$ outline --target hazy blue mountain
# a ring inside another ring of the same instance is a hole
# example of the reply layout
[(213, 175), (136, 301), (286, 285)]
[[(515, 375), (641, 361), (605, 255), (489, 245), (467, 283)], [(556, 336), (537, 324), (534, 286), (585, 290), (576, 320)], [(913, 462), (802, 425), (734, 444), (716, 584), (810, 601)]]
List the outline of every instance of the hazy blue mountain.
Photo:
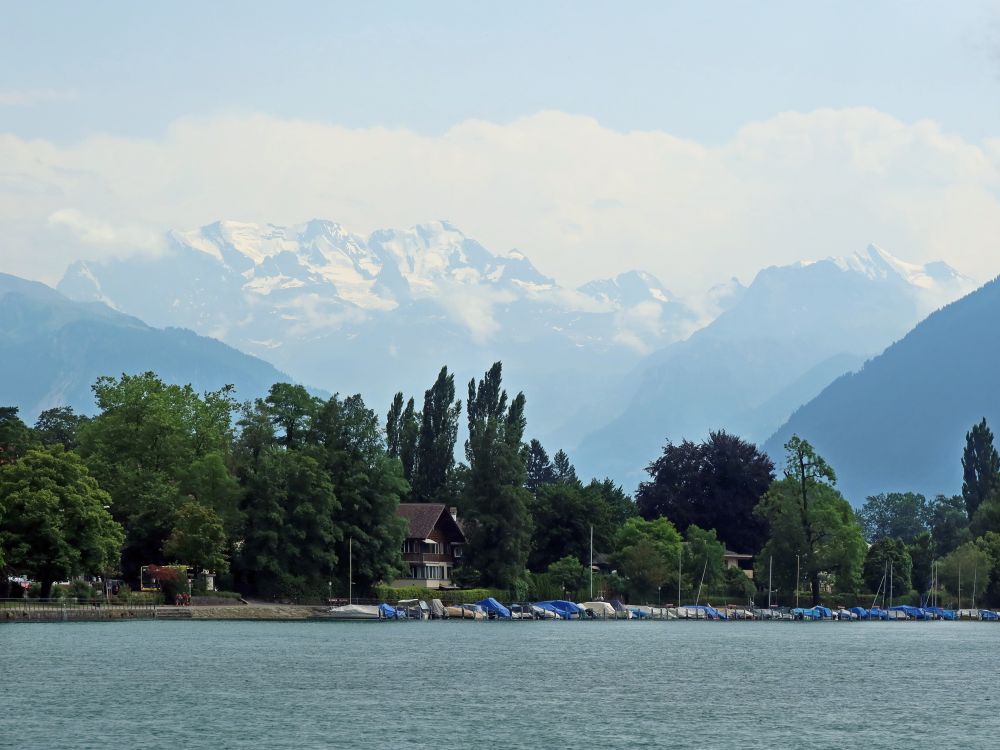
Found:
[(971, 294), (929, 316), (902, 339), (865, 364), (860, 371), (839, 378), (795, 413), (764, 445), (769, 454), (779, 462), (783, 457), (783, 445), (793, 433), (808, 439), (836, 470), (840, 488), (854, 505), (860, 505), (868, 495), (893, 491), (918, 491), (930, 496), (939, 493), (954, 494), (960, 492), (962, 480), (961, 458), (967, 430), (985, 416), (995, 430), (1000, 424), (1000, 325), (1000, 280), (994, 280)]
[(154, 370), (169, 383), (191, 383), (198, 391), (213, 390), (227, 384), (236, 385), (238, 398), (247, 399), (265, 394), (272, 383), (290, 378), (269, 364), (216, 341), (178, 328), (156, 329), (138, 319), (116, 311), (99, 302), (74, 302), (44, 284), (0, 273), (0, 388), (0, 405), (19, 405), (26, 420), (32, 421), (42, 409), (67, 404), (82, 413), (93, 413), (94, 403), (90, 387), (99, 376)]
[(650, 274), (631, 272), (571, 289), (542, 274), (517, 250), (498, 256), (444, 221), (401, 230), (381, 230), (364, 237), (348, 232), (336, 223), (316, 220), (294, 227), (219, 222), (194, 231), (170, 233), (165, 254), (72, 265), (58, 287), (72, 299), (101, 301), (155, 325), (187, 327), (264, 358), (303, 381), (338, 392), (362, 392), (371, 405), (384, 411), (397, 389), (420, 398), (444, 363), (465, 383), (501, 358), (508, 387), (526, 391), (531, 435), (550, 435), (605, 383), (616, 383), (649, 352), (687, 335), (700, 324), (700, 318)]
[(612, 475), (631, 489), (645, 477), (643, 469), (656, 457), (666, 440), (703, 439), (711, 429), (724, 429), (761, 443), (801, 404), (811, 399), (836, 377), (852, 369), (902, 335), (931, 310), (968, 290), (970, 282), (942, 263), (918, 266), (901, 261), (872, 245), (854, 256), (765, 269), (737, 296), (733, 304), (708, 326), (650, 356), (626, 378), (633, 386), (629, 397), (615, 419), (585, 438), (572, 454), (583, 474)]

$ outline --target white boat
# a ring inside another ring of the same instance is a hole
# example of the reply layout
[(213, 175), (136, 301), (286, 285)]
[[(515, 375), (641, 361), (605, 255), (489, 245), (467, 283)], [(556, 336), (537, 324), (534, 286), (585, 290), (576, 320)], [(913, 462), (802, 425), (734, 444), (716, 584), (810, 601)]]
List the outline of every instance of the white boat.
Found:
[(584, 610), (589, 610), (593, 613), (595, 617), (605, 619), (603, 618), (613, 619), (615, 616), (615, 611), (613, 607), (610, 603), (602, 601), (584, 602), (577, 605)]
[(346, 605), (330, 607), (327, 611), (327, 616), (334, 619), (357, 620), (375, 620), (380, 619), (381, 615), (379, 606), (373, 605), (367, 605), (350, 604)]

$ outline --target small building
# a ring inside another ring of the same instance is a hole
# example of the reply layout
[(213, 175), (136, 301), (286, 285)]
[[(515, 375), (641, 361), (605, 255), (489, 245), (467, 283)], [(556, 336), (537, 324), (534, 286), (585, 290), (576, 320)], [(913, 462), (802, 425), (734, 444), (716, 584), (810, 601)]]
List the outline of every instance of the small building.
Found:
[(400, 503), (397, 514), (408, 522), (408, 529), (403, 548), (403, 559), (408, 573), (393, 582), (394, 587), (417, 586), (431, 588), (447, 587), (451, 585), (451, 575), (455, 566), (461, 564), (466, 538), (458, 521), (456, 508), (448, 508), (444, 504), (424, 503)]
[(727, 549), (726, 548), (724, 556), (724, 565), (726, 569), (733, 568), (742, 570), (749, 579), (754, 579), (753, 559), (752, 555), (737, 553)]

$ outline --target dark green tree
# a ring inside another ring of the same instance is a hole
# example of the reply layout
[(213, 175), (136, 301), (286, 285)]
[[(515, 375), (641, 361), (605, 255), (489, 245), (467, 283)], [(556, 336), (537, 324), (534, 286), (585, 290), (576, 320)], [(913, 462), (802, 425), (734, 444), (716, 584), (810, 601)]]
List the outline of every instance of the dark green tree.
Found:
[(402, 415), (400, 423), (399, 446), (399, 457), (402, 464), (404, 478), (412, 485), (417, 469), (418, 452), (417, 447), (422, 416), (415, 411), (414, 399), (410, 398), (407, 403)]
[(15, 462), (35, 445), (37, 441), (31, 430), (18, 416), (19, 408), (11, 406), (0, 407), (0, 465)]
[(586, 585), (587, 579), (587, 570), (577, 557), (568, 555), (550, 564), (547, 571), (552, 580), (560, 587), (565, 594), (574, 595)]
[(542, 485), (530, 506), (534, 529), (528, 565), (532, 571), (543, 571), (554, 562), (567, 556), (588, 561), (589, 557), (591, 527), (594, 531), (594, 546), (597, 551), (609, 550), (617, 527), (612, 525), (608, 509), (603, 497), (596, 488), (584, 488), (578, 484), (561, 482)]
[(117, 569), (124, 536), (121, 526), (113, 520), (107, 509), (111, 504), (111, 497), (101, 489), (78, 456), (58, 445), (27, 451), (17, 462), (0, 466), (0, 547), (10, 568), (27, 574), (40, 582), (42, 597), (50, 596), (53, 582), (84, 574), (105, 574)]
[(320, 406), (320, 400), (310, 395), (303, 386), (286, 383), (277, 383), (272, 385), (267, 396), (264, 400), (272, 423), (281, 431), (281, 440), (286, 448), (295, 448), (305, 442), (308, 429)]
[(316, 433), (321, 449), (321, 462), (330, 479), (341, 509), (336, 517), (340, 538), (335, 547), (340, 566), (335, 576), (339, 591), (348, 592), (347, 571), (343, 564), (350, 554), (353, 561), (353, 579), (356, 592), (368, 592), (378, 581), (395, 578), (402, 569), (401, 553), (406, 531), (405, 521), (397, 516), (398, 505), (408, 488), (399, 463), (388, 456), (382, 443), (377, 415), (366, 407), (360, 394), (342, 399), (335, 395), (321, 409), (316, 422)]
[(692, 584), (696, 586), (703, 581), (706, 590), (715, 588), (724, 580), (724, 563), (725, 547), (718, 539), (715, 531), (702, 529), (696, 525), (691, 524), (686, 531), (686, 542), (682, 566)]
[(635, 597), (642, 597), (651, 601), (657, 590), (665, 586), (676, 587), (678, 558), (681, 553), (681, 536), (667, 518), (659, 518), (649, 521), (636, 516), (628, 520), (617, 532), (614, 542), (615, 549), (614, 558), (620, 572), (627, 580), (630, 594)]
[(391, 458), (400, 458), (402, 431), (402, 418), (404, 406), (404, 397), (402, 392), (397, 392), (394, 397), (387, 414), (385, 431), (386, 435), (386, 447), (387, 455)]
[(444, 496), (450, 472), (455, 463), (454, 456), (462, 401), (455, 399), (454, 375), (449, 373), (447, 367), (443, 367), (432, 387), (425, 392), (424, 403), (420, 421), (420, 428), (417, 444), (417, 455), (415, 473), (412, 482), (412, 499), (419, 502), (449, 502), (452, 498)]
[(982, 503), (992, 498), (1000, 488), (1000, 456), (994, 446), (993, 435), (985, 419), (975, 426), (966, 434), (966, 445), (962, 459), (963, 475), (962, 495), (965, 501), (968, 518), (971, 520)]
[[(869, 592), (874, 593), (883, 587), (887, 595), (891, 592), (894, 598), (906, 596), (911, 589), (912, 561), (906, 544), (897, 539), (883, 537), (874, 543), (866, 553), (863, 566), (863, 580)], [(887, 577), (891, 570), (891, 580)]]
[(623, 491), (622, 487), (609, 478), (601, 480), (594, 479), (586, 486), (590, 489), (599, 493), (607, 509), (609, 523), (613, 529), (619, 528), (629, 519), (639, 514), (635, 503), (630, 496)]
[(722, 431), (711, 433), (707, 441), (697, 444), (686, 440), (678, 445), (667, 443), (661, 457), (646, 469), (652, 479), (641, 484), (637, 493), (636, 502), (640, 515), (648, 519), (665, 516), (683, 533), (691, 523), (704, 528), (714, 528), (725, 545), (738, 552), (756, 553), (767, 538), (766, 520), (753, 511), (774, 478), (774, 466), (770, 459), (754, 445)]
[(477, 384), (475, 380), (469, 381), (467, 409), (469, 436), (464, 447), (469, 468), (464, 500), (466, 514), (470, 521), (469, 565), (481, 573), (483, 583), (509, 589), (523, 578), (532, 536), (532, 520), (528, 509), (532, 495), (524, 488), (525, 472), (521, 449), (525, 425), (524, 409), (526, 400), (521, 392), (508, 404), (507, 392), (502, 388), (502, 365), (497, 361)]
[(935, 557), (935, 548), (931, 534), (927, 531), (922, 531), (907, 546), (912, 565), (911, 578), (912, 586), (922, 595), (930, 590), (932, 567)]
[(929, 524), (937, 555), (945, 556), (970, 539), (969, 522), (965, 502), (962, 496), (950, 496), (938, 495), (929, 505)]
[(554, 481), (566, 484), (579, 484), (575, 468), (566, 453), (560, 449), (553, 458), (553, 465)]
[(533, 494), (537, 494), (540, 488), (555, 481), (555, 471), (547, 453), (541, 443), (536, 439), (532, 439), (525, 449), (526, 480), (525, 487)]
[(55, 407), (42, 411), (36, 421), (34, 428), (36, 436), (43, 445), (61, 444), (68, 450), (75, 449), (77, 442), (77, 436), (80, 426), (88, 421), (87, 417), (75, 414), (73, 407)]
[(258, 593), (265, 596), (311, 597), (327, 595), (327, 583), (338, 571), (337, 544), (344, 536), (333, 521), (341, 509), (332, 484), (318, 461), (303, 451), (274, 448), (262, 454), (259, 470), (249, 475), (244, 507), (246, 533), (241, 555), (241, 566), (246, 582)]
[(913, 541), (919, 534), (927, 530), (931, 511), (924, 496), (916, 493), (884, 493), (868, 497), (863, 506), (858, 512), (858, 517), (868, 542), (873, 543), (884, 538), (896, 538), (908, 543)]
[(239, 506), (242, 496), (242, 490), (237, 479), (227, 466), (224, 455), (217, 451), (211, 451), (194, 459), (179, 478), (179, 488), (181, 495), (193, 499), (216, 514), (223, 524), (226, 536), (235, 539), (242, 531), (242, 514)]

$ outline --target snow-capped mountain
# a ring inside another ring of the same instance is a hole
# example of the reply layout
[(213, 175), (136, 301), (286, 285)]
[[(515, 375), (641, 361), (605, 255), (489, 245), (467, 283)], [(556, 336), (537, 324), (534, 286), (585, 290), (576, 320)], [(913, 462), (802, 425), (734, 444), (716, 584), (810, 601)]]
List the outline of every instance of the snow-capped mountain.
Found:
[[(165, 254), (100, 262), (77, 262), (68, 269), (58, 289), (75, 300), (99, 300), (159, 326), (184, 326), (270, 360), (302, 381), (333, 391), (361, 392), (377, 406), (398, 389), (420, 396), (443, 363), (467, 379), (482, 372), (496, 358), (503, 358), (512, 388), (523, 388), (532, 398), (537, 423), (558, 423), (591, 383), (622, 374), (646, 353), (685, 337), (700, 324), (698, 316), (650, 274), (633, 272), (571, 289), (540, 273), (521, 251), (494, 254), (447, 222), (434, 222), (403, 230), (379, 230), (364, 238), (326, 220), (287, 227), (221, 221), (192, 231), (170, 232)], [(569, 387), (560, 381), (575, 370), (583, 374)]]

